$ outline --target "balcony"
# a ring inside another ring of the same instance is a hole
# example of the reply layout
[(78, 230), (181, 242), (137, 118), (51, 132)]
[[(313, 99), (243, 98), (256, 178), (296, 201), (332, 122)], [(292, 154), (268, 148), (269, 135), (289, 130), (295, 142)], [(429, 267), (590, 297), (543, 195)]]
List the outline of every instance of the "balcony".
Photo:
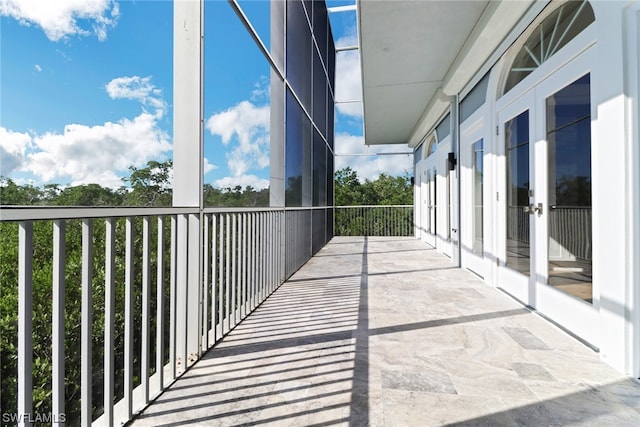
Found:
[[(94, 209), (2, 209), (2, 222), (17, 222), (19, 281), (17, 368), (17, 413), (2, 412), (9, 424), (63, 415), (69, 425), (118, 425), (134, 418), (133, 425), (284, 425), (396, 425), (555, 424), (634, 425), (640, 423), (640, 384), (607, 366), (596, 352), (467, 271), (455, 267), (450, 260), (413, 237), (336, 236), (313, 256), (313, 238), (304, 231), (317, 209), (206, 209), (202, 214), (192, 209)], [(34, 252), (47, 248), (34, 232), (39, 226), (51, 230), (52, 284), (51, 398), (43, 404), (34, 401), (32, 379), (34, 347), (42, 350), (42, 343), (33, 343), (33, 329), (41, 317), (33, 294), (34, 272), (45, 269), (33, 265)], [(391, 207), (367, 216), (381, 230), (404, 222), (404, 207)], [(82, 296), (76, 301), (65, 297), (65, 279), (75, 267), (80, 270)], [(70, 360), (79, 360), (79, 396), (71, 403), (68, 399)], [(79, 326), (65, 322), (65, 308), (81, 304)], [(353, 218), (370, 208), (357, 208), (336, 212), (336, 231), (341, 217)], [(79, 348), (69, 348), (63, 337), (79, 328)], [(81, 248), (80, 259), (73, 254), (73, 247)], [(189, 242), (202, 241), (196, 249)]]

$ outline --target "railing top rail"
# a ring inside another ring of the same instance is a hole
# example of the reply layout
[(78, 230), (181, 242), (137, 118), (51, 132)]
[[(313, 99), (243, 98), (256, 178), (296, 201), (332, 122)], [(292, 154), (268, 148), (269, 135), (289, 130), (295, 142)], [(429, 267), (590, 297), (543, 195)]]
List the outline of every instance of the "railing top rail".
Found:
[(264, 212), (281, 211), (284, 209), (281, 207), (207, 207), (203, 209), (203, 214), (228, 213), (237, 213), (260, 212)]
[[(179, 215), (184, 214), (198, 214), (201, 210), (191, 207), (98, 207), (76, 206), (0, 206), (0, 222), (15, 221), (46, 220), (91, 218), (111, 218), (141, 216)], [(202, 210), (203, 214), (264, 212), (309, 210), (333, 208), (332, 206), (323, 206), (321, 207), (234, 207), (207, 207)]]
[(413, 208), (413, 205), (359, 205), (337, 206), (336, 204), (335, 208), (339, 209), (354, 208)]
[(172, 207), (163, 207), (159, 208), (147, 207), (93, 207), (53, 206), (49, 207), (3, 206), (0, 209), (0, 222), (9, 221), (45, 220), (68, 219), (95, 218), (107, 218), (137, 216), (151, 216), (170, 215), (189, 214), (198, 213), (198, 208)]
[[(141, 216), (178, 215), (185, 214), (198, 214), (201, 210), (191, 207), (103, 207), (69, 206), (0, 206), (0, 222), (16, 221), (97, 218), (111, 218)], [(376, 208), (412, 208), (414, 205), (352, 205), (347, 206), (279, 207), (209, 207), (202, 210), (203, 214), (230, 213), (266, 212), (273, 211), (297, 211), (323, 209)]]

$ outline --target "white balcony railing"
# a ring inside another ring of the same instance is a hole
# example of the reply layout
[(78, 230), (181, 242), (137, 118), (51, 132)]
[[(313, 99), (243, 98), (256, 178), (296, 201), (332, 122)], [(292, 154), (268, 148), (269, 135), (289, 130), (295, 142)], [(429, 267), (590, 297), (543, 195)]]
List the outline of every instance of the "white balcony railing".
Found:
[(14, 353), (2, 357), (18, 371), (2, 379), (3, 419), (10, 415), (12, 423), (26, 425), (32, 420), (64, 421), (73, 425), (119, 425), (131, 419), (261, 303), (333, 236), (334, 214), (336, 231), (362, 235), (413, 235), (413, 208), (409, 206), (355, 206), (351, 207), (234, 209), (156, 208), (48, 208), (3, 207), (0, 211), (1, 237), (11, 240), (12, 254), (3, 254), (0, 276), (3, 288), (18, 291), (14, 306), (1, 314), (17, 321)]
[[(314, 215), (326, 222), (332, 215), (332, 208), (270, 209), (206, 209), (202, 212), (189, 208), (2, 208), (0, 215), (3, 231), (17, 233), (17, 251), (15, 255), (17, 296), (17, 352), (16, 399), (3, 409), (18, 424), (29, 424), (29, 420), (45, 418), (83, 424), (116, 425), (128, 421), (263, 301), (291, 274), (310, 258), (312, 251), (311, 221)], [(34, 322), (41, 328), (51, 328), (51, 342), (34, 342)], [(49, 376), (35, 374), (34, 349), (37, 357), (50, 362)], [(45, 402), (34, 402), (34, 390), (46, 389), (51, 387)], [(312, 244), (324, 244), (332, 235), (324, 231)], [(50, 287), (48, 297), (34, 291), (34, 282), (37, 289)], [(68, 384), (77, 381), (75, 392)], [(41, 325), (44, 318), (51, 323)]]
[[(548, 233), (552, 243), (550, 249), (552, 254), (560, 251), (571, 255), (568, 257), (588, 260), (592, 260), (592, 209), (588, 207), (560, 206), (553, 206), (548, 209)], [(519, 242), (526, 245), (530, 244), (530, 229), (531, 213), (526, 211), (524, 207), (509, 207), (507, 213), (507, 239)]]
[(413, 205), (372, 205), (370, 206), (335, 206), (335, 236), (414, 236), (414, 226)]

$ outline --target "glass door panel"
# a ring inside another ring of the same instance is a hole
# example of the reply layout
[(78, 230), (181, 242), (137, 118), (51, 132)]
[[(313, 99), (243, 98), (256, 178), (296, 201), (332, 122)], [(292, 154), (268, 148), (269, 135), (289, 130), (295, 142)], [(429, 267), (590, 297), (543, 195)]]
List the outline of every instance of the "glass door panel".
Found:
[(473, 240), (472, 247), (472, 253), (482, 256), (484, 252), (483, 250), (484, 234), (483, 226), (484, 212), (484, 205), (483, 198), (484, 194), (483, 185), (484, 176), (483, 169), (483, 157), (484, 153), (483, 146), (483, 140), (481, 139), (472, 145), (473, 161), (472, 167), (473, 183), (472, 198), (473, 196), (472, 227), (472, 236)]
[(548, 255), (547, 264), (549, 285), (588, 302), (592, 302), (592, 228), (591, 171), (591, 131), (590, 76), (587, 74), (546, 99), (546, 125), (548, 160)]
[(526, 275), (530, 274), (531, 265), (529, 196), (530, 192), (530, 177), (529, 124), (529, 111), (525, 111), (516, 117), (506, 122), (504, 126), (505, 143), (507, 163), (507, 201), (506, 224), (506, 265), (511, 268)]
[(427, 233), (433, 233), (432, 223), (433, 221), (433, 217), (432, 194), (432, 181), (431, 172), (429, 169), (427, 172), (427, 189), (426, 193), (427, 193), (426, 197), (427, 211), (428, 212), (427, 217)]

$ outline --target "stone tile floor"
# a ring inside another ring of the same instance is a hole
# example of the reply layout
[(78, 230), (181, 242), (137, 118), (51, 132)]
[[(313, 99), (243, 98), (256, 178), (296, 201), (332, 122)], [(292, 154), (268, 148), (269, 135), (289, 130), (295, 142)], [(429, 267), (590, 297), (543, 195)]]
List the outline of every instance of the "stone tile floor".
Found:
[(318, 426), (341, 425), (364, 426), (527, 425), (640, 426), (640, 382), (617, 373), (600, 360), (598, 354), (537, 315), (528, 311), (502, 292), (487, 285), (467, 271), (453, 267), (450, 260), (414, 238), (335, 238), (134, 421), (135, 426), (199, 425), (204, 426)]

